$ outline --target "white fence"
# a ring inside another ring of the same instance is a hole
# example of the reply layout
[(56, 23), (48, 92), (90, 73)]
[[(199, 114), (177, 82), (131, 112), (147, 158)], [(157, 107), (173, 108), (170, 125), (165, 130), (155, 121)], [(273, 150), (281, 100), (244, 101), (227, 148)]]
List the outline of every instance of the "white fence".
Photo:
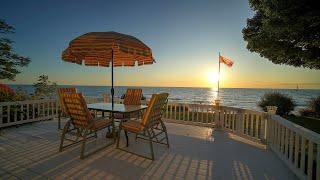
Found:
[(276, 115), (272, 115), (269, 119), (268, 126), (268, 139), (267, 137), (269, 147), (275, 152), (300, 179), (313, 179), (320, 180), (320, 135), (314, 132), (300, 126), (280, 117)]
[[(320, 180), (320, 135), (280, 117), (276, 115), (268, 115), (267, 113), (223, 106), (217, 107), (211, 105), (191, 104), (168, 102), (164, 116), (164, 120), (170, 122), (194, 125), (210, 127), (219, 127), (225, 130), (255, 141), (266, 144), (271, 150), (275, 152), (300, 179), (315, 179)], [(49, 119), (57, 116), (59, 109), (59, 103), (55, 100), (37, 100), (33, 101), (9, 102), (0, 103), (0, 128), (13, 125)], [(90, 97), (86, 97), (87, 103), (102, 102), (104, 98)], [(121, 103), (124, 101), (116, 97), (115, 103)], [(147, 101), (143, 101), (142, 104), (147, 104)]]
[(164, 117), (165, 121), (170, 122), (186, 124), (202, 126), (211, 127), (215, 126), (214, 125), (214, 121), (216, 112), (217, 112), (215, 108), (213, 106), (207, 105), (193, 104), (177, 103), (173, 103), (169, 102), (167, 105), (166, 112), (165, 110)]
[(236, 134), (249, 139), (255, 141), (262, 143), (266, 143), (267, 118), (267, 114), (263, 112), (255, 111), (244, 109), (221, 106), (220, 109), (220, 114), (219, 119), (220, 120), (216, 121), (218, 126), (219, 125), (223, 127), (223, 129), (228, 130)]
[(58, 115), (59, 105), (55, 99), (50, 99), (52, 100), (33, 100), (27, 101), (5, 102), (1, 102), (0, 105), (0, 128), (15, 125), (31, 122), (45, 120), (50, 119)]

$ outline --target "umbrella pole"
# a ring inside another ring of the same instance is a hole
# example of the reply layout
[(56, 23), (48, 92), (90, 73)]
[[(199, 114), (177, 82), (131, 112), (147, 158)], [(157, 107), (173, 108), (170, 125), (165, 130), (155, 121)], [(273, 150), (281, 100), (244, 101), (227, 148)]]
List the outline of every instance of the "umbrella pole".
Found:
[(113, 74), (114, 72), (113, 71), (114, 57), (113, 51), (112, 49), (112, 54), (111, 67), (112, 65), (111, 69), (111, 73), (112, 85), (111, 89), (112, 103), (112, 109), (113, 111), (114, 103), (114, 81)]

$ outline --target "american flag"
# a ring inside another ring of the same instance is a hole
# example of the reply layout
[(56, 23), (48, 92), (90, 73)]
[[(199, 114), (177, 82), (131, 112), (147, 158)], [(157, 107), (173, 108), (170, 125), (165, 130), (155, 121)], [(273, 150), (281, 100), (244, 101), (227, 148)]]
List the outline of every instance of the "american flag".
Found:
[(224, 63), (225, 64), (229, 67), (232, 67), (233, 63), (233, 61), (227, 58), (220, 55), (219, 58), (220, 63)]

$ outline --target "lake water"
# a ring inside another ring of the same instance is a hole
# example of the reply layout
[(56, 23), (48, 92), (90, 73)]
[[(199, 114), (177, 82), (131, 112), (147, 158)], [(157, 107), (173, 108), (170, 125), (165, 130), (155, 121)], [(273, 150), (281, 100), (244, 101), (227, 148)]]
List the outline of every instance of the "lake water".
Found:
[[(307, 103), (310, 99), (315, 97), (320, 96), (320, 90), (310, 90), (302, 89), (298, 90), (292, 89), (257, 89), (235, 88), (221, 88), (219, 94), (222, 105), (249, 109), (256, 110), (261, 110), (257, 105), (257, 103), (264, 94), (268, 92), (279, 92), (291, 96), (294, 100), (297, 105), (296, 110), (306, 107)], [(173, 87), (138, 87), (142, 89), (145, 97), (150, 98), (153, 93), (167, 92), (170, 94), (169, 99), (170, 101), (192, 103), (213, 104), (213, 102), (217, 97), (217, 91), (209, 88), (195, 88)], [(77, 88), (79, 92), (83, 93), (87, 96), (102, 96), (103, 93), (110, 93), (110, 86), (72, 86)], [(122, 86), (120, 87), (115, 87), (115, 96), (119, 97), (124, 94), (127, 88), (135, 88), (133, 87), (126, 87)], [(33, 93), (33, 87), (30, 85), (10, 85), (16, 90), (19, 86), (26, 91), (31, 94)], [(69, 86), (60, 86), (63, 87), (71, 87)]]

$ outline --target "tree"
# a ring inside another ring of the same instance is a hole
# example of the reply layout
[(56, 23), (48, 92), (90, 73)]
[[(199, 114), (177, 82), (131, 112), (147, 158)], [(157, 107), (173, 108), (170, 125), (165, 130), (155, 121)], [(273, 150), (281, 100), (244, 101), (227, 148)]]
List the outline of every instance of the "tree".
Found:
[(244, 40), (248, 42), (247, 47), (248, 51), (259, 53), (261, 57), (264, 57), (276, 64), (282, 64), (291, 65), (297, 67), (305, 67), (313, 69), (320, 69), (320, 14), (318, 2), (313, 0), (253, 0), (249, 0), (250, 6), (255, 12), (254, 16), (247, 20), (247, 26), (242, 31)]
[(7, 34), (14, 33), (14, 28), (6, 23), (5, 21), (0, 19), (0, 70), (0, 79), (6, 79), (13, 80), (20, 71), (19, 72), (18, 67), (21, 67), (26, 66), (29, 64), (30, 60), (29, 58), (21, 56), (13, 52), (12, 43), (14, 42), (10, 40), (10, 39), (2, 37), (3, 33), (5, 35)]
[(54, 96), (57, 88), (57, 84), (54, 82), (49, 81), (49, 80), (47, 75), (41, 75), (36, 83), (34, 83), (35, 94), (34, 95), (36, 99), (41, 98), (50, 98)]

